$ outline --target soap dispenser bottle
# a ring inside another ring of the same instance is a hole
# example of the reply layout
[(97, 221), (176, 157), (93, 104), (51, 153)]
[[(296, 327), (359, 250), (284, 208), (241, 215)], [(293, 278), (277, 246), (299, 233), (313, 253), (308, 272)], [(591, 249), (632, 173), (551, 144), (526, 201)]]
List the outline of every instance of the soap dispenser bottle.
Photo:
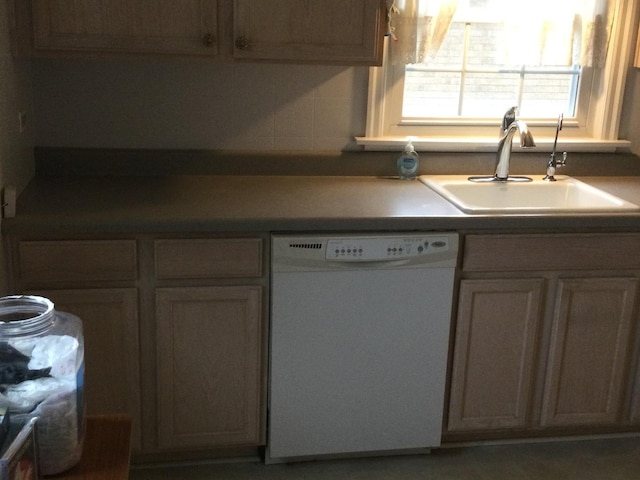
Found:
[(410, 139), (404, 150), (398, 158), (397, 161), (397, 169), (400, 180), (415, 180), (419, 162), (419, 157)]

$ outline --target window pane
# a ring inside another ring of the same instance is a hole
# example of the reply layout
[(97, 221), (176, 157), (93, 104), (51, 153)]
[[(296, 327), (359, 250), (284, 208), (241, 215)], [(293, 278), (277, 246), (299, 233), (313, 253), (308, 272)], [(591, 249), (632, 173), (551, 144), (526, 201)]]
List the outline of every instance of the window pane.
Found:
[(481, 66), (485, 67), (494, 66), (500, 66), (504, 63), (504, 58), (499, 58), (498, 52), (502, 51), (498, 47), (504, 36), (504, 28), (502, 24), (490, 23), (469, 24), (469, 48), (467, 60), (467, 66), (471, 68)]
[(462, 116), (473, 117), (491, 117), (500, 116), (504, 113), (505, 109), (517, 104), (519, 84), (519, 74), (488, 73), (470, 73), (466, 76), (462, 108)]
[(459, 23), (453, 23), (450, 28), (444, 41), (435, 57), (427, 65), (434, 68), (461, 69), (464, 54), (465, 42), (465, 24)]
[(405, 86), (402, 115), (406, 118), (453, 118), (466, 117), (475, 118), (500, 117), (509, 106), (518, 105), (519, 115), (531, 118), (554, 118), (560, 112), (569, 117), (575, 116), (580, 72), (579, 67), (563, 67), (544, 65), (533, 67), (522, 65), (528, 60), (522, 57), (518, 44), (510, 45), (506, 36), (504, 23), (488, 19), (485, 9), (487, 0), (473, 0), (459, 20), (452, 23), (443, 43), (435, 57), (422, 64), (408, 65), (405, 70)]
[(456, 117), (460, 92), (460, 73), (442, 72), (436, 72), (413, 70), (408, 67), (405, 76), (405, 91), (403, 105), (403, 117)]
[[(519, 115), (531, 118), (547, 118), (562, 112), (565, 116), (574, 116), (578, 82), (577, 72), (562, 74), (525, 73), (521, 85), (519, 73), (467, 73), (464, 77), (464, 91), (460, 93), (462, 73), (453, 72), (440, 72), (413, 70), (408, 68), (405, 75), (405, 91), (403, 105), (403, 117), (493, 117), (502, 115), (506, 107), (520, 103)], [(521, 97), (518, 90), (522, 86)]]
[(575, 116), (575, 103), (577, 92), (577, 75), (567, 74), (530, 74), (525, 76), (523, 86), (523, 92), (520, 110), (520, 114), (531, 118), (552, 116), (552, 113), (562, 113), (566, 116)]

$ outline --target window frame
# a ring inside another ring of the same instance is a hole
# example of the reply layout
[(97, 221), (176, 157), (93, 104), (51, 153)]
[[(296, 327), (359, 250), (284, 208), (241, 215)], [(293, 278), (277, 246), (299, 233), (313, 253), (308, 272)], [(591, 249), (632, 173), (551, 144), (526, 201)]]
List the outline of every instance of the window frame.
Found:
[[(355, 139), (366, 150), (397, 150), (405, 144), (408, 137), (413, 137), (414, 146), (420, 151), (474, 152), (495, 151), (501, 118), (461, 119), (432, 119), (422, 122), (408, 121), (400, 122), (404, 84), (404, 67), (393, 67), (388, 60), (387, 36), (382, 66), (370, 67), (369, 89), (365, 135)], [(558, 148), (569, 152), (613, 152), (620, 148), (628, 148), (631, 142), (618, 138), (618, 133), (627, 73), (632, 64), (638, 1), (628, 2), (624, 0), (613, 0), (614, 6), (608, 53), (605, 66), (601, 68), (583, 67), (577, 118), (564, 120), (562, 133), (558, 140)], [(528, 124), (535, 138), (537, 147), (526, 151), (551, 151), (554, 141), (557, 118), (541, 119), (530, 119), (519, 117)], [(518, 150), (517, 142), (514, 142), (514, 150)], [(398, 80), (398, 69), (403, 70)]]

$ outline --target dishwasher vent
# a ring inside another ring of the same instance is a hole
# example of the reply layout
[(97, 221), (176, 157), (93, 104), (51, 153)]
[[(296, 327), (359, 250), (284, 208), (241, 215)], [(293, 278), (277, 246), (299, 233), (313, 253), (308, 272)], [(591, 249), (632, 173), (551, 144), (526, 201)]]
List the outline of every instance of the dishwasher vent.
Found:
[(301, 243), (291, 243), (289, 244), (289, 248), (300, 249), (310, 249), (317, 250), (322, 249), (324, 243), (299, 242)]

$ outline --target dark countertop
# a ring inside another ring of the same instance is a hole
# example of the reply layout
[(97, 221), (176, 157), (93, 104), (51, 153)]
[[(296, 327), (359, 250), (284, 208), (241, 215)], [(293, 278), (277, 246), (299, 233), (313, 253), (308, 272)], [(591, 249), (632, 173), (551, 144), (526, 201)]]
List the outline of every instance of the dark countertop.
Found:
[[(640, 213), (604, 214), (466, 215), (418, 181), (401, 181), (395, 178), (368, 176), (173, 175), (153, 176), (118, 176), (42, 175), (35, 177), (19, 197), (15, 217), (2, 219), (2, 233), (30, 237), (60, 237), (70, 235), (156, 233), (186, 233), (306, 231), (462, 230), (469, 231), (487, 230), (592, 231), (640, 231)], [(633, 176), (575, 177), (640, 206), (640, 177)]]

